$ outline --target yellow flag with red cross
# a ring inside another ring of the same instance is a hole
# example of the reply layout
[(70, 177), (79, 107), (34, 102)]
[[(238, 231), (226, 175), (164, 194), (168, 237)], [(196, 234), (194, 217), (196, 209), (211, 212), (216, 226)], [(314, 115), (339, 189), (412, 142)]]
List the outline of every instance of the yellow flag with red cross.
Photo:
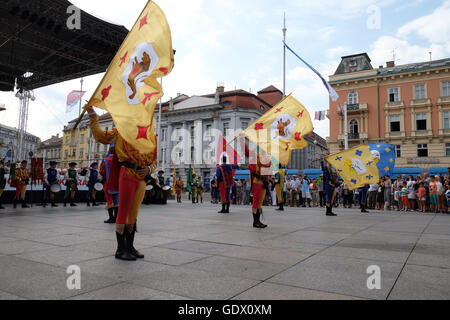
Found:
[(152, 153), (156, 147), (156, 143), (154, 119), (154, 110), (158, 101), (163, 95), (162, 87), (157, 79), (167, 75), (171, 72), (174, 66), (174, 52), (172, 46), (171, 30), (165, 15), (158, 5), (153, 2), (149, 1), (140, 15), (132, 29), (128, 34), (110, 65), (104, 77), (88, 104), (108, 111), (112, 117), (119, 133), (127, 142), (142, 153)]
[(304, 137), (309, 134), (314, 130), (310, 115), (306, 108), (296, 99), (291, 95), (289, 95), (261, 117), (248, 128), (241, 133), (267, 153), (271, 155), (283, 165), (289, 164), (291, 154), (293, 150), (301, 149), (305, 148), (308, 144)]

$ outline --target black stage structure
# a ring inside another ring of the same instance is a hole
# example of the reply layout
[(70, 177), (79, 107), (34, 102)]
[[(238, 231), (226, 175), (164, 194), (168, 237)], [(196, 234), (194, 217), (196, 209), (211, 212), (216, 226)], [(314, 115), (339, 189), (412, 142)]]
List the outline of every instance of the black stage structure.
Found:
[[(18, 89), (31, 90), (50, 85), (99, 73), (105, 72), (111, 61), (128, 33), (125, 27), (104, 21), (81, 10), (81, 28), (70, 30), (67, 26), (67, 21), (72, 14), (66, 12), (72, 4), (66, 0), (0, 0), (0, 91), (14, 91), (16, 78)], [(25, 77), (26, 72), (33, 76)]]
[[(81, 28), (70, 30), (67, 26), (67, 22), (73, 13), (67, 13), (72, 3), (66, 0), (0, 0), (0, 91), (14, 91), (17, 78), (17, 89), (27, 91), (74, 79), (105, 72), (129, 31), (125, 27), (104, 21), (81, 10), (80, 14)], [(11, 202), (14, 195), (13, 190), (3, 193), (3, 203)], [(42, 197), (42, 191), (34, 190), (32, 199), (39, 202)], [(84, 192), (78, 192), (77, 201), (82, 201), (85, 197)], [(27, 192), (27, 203), (30, 199), (30, 192)], [(62, 194), (59, 194), (57, 200), (61, 201)]]

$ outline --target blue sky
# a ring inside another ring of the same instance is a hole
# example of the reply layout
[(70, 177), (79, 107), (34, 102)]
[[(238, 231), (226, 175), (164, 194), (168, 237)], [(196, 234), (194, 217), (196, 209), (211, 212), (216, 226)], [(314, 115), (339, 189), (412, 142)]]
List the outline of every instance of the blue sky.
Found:
[[(260, 0), (161, 0), (157, 2), (166, 13), (172, 29), (174, 47), (177, 51), (175, 70), (164, 80), (165, 100), (179, 93), (191, 95), (213, 93), (218, 82), (224, 82), (227, 90), (232, 90), (236, 87), (255, 92), (271, 84), (282, 90), (282, 31), (283, 13), (286, 12), (287, 24), (287, 43), (301, 56), (320, 71), (326, 78), (335, 71), (343, 55), (367, 52), (372, 59), (372, 66), (377, 67), (392, 59), (392, 50), (396, 53), (397, 65), (429, 60), (429, 51), (433, 51), (433, 59), (450, 57), (450, 1), (426, 0), (359, 0), (284, 0), (280, 1)], [(77, 116), (78, 110), (65, 114), (65, 101), (68, 93), (79, 88), (79, 79), (36, 90), (37, 100), (31, 104), (28, 131), (44, 139), (61, 132), (65, 123)], [(328, 109), (328, 95), (320, 80), (289, 52), (287, 58), (287, 93), (291, 92), (311, 112)], [(130, 29), (147, 0), (130, 0), (126, 2), (115, 0), (73, 0), (74, 4), (95, 15), (125, 26)], [(17, 127), (18, 102), (12, 93), (0, 93), (0, 103), (6, 104), (8, 111), (0, 113), (0, 123)], [(88, 98), (93, 93), (102, 75), (86, 77), (85, 86)], [(329, 134), (329, 121), (314, 122), (317, 133), (326, 138)], [(373, 10), (380, 12), (380, 28), (368, 27), (367, 22), (373, 22)]]

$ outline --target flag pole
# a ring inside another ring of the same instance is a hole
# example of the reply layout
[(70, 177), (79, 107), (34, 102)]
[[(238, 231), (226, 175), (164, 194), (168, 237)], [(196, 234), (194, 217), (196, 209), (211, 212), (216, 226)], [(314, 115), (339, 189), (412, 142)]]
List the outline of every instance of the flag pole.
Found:
[[(159, 110), (158, 119), (157, 132), (158, 136), (157, 138), (159, 141), (158, 146), (159, 152), (157, 152), (159, 158), (160, 157), (161, 157), (162, 150), (163, 148), (161, 142), (161, 126), (162, 108), (162, 96), (160, 99)], [(164, 159), (162, 159), (162, 166), (164, 172), (165, 163), (164, 165)], [(161, 82), (161, 88), (163, 84), (163, 79), (162, 76), (160, 80)]]
[(348, 121), (347, 108), (347, 102), (345, 102), (344, 105), (344, 111), (343, 109), (344, 115), (344, 126), (345, 140), (344, 138), (345, 144), (345, 150), (348, 150), (349, 146), (348, 141), (348, 126), (347, 119)]
[[(75, 160), (76, 161), (78, 162), (77, 159), (79, 156), (79, 149), (80, 130), (78, 124), (77, 126), (77, 146)], [(81, 121), (81, 108), (82, 100), (80, 96), (79, 107), (79, 121)], [(80, 80), (81, 86), (80, 91), (80, 95), (83, 90), (83, 83), (84, 81), (82, 77)], [(84, 117), (84, 114), (83, 115)]]
[(284, 12), (284, 26), (282, 30), (283, 32), (283, 98), (287, 97), (286, 96), (286, 45), (285, 47), (286, 39), (286, 34), (287, 30), (286, 25), (286, 15)]

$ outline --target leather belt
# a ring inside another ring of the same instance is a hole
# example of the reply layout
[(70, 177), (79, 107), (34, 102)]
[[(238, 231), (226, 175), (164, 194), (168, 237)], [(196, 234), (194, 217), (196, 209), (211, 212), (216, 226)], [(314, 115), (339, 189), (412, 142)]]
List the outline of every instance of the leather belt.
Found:
[(144, 169), (146, 167), (141, 167), (129, 162), (122, 162), (121, 165), (122, 166), (132, 170), (136, 170), (135, 171)]

